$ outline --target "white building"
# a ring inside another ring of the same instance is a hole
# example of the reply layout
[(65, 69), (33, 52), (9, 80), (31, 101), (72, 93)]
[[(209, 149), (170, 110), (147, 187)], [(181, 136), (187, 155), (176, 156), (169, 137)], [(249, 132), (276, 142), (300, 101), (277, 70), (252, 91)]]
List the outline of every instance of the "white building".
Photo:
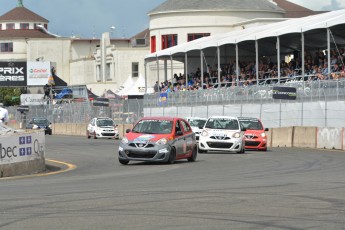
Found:
[[(100, 95), (107, 90), (115, 91), (131, 76), (135, 82), (140, 75), (147, 76), (147, 86), (152, 88), (156, 80), (161, 81), (172, 78), (173, 71), (162, 72), (157, 76), (157, 68), (165, 69), (159, 65), (170, 66), (171, 71), (171, 64), (166, 61), (145, 64), (145, 55), (205, 36), (218, 34), (245, 27), (256, 26), (283, 20), (287, 16), (290, 9), (295, 12), (297, 6), (299, 14), (292, 17), (305, 16), (314, 12), (284, 0), (240, 0), (216, 0), (212, 1), (204, 0), (168, 0), (148, 13), (150, 24), (148, 29), (131, 38), (125, 39), (110, 39), (109, 33), (104, 33), (101, 39), (93, 39), (69, 37), (62, 37), (49, 33), (49, 21), (24, 7), (20, 0), (17, 7), (0, 16), (0, 62), (35, 61), (49, 61), (55, 66), (57, 75), (70, 85), (87, 85), (95, 94)], [(176, 62), (173, 69), (184, 72), (184, 64)]]

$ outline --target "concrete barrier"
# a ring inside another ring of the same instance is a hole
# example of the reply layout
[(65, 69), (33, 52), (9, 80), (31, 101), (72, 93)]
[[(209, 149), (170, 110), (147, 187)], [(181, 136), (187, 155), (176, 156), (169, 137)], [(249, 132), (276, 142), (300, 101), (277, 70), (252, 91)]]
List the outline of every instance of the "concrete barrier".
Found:
[(344, 138), (343, 136), (344, 132), (344, 128), (318, 128), (317, 135), (317, 148), (332, 149), (336, 149), (340, 150), (343, 149), (343, 142)]
[(44, 171), (45, 169), (45, 136), (44, 132), (40, 131), (27, 132), (23, 131), (24, 132), (20, 132), (4, 135), (6, 136), (0, 136), (0, 177), (7, 177), (27, 174), (31, 174)]
[(292, 145), (293, 147), (310, 148), (316, 148), (317, 144), (317, 127), (292, 127), (294, 128), (293, 133)]
[(272, 142), (271, 147), (292, 147), (292, 141), (293, 131), (293, 127), (288, 127), (284, 128), (276, 128), (272, 129), (272, 134), (271, 132), (272, 138)]

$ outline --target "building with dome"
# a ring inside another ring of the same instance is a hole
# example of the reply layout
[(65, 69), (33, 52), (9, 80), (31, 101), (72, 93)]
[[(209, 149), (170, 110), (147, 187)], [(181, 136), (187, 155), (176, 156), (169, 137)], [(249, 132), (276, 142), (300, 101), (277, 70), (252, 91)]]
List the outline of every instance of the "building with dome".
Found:
[(174, 65), (174, 70), (184, 72), (183, 62), (169, 63), (165, 61), (156, 63), (145, 63), (145, 55), (206, 36), (224, 33), (234, 30), (257, 26), (284, 20), (289, 17), (299, 17), (317, 13), (284, 0), (216, 0), (212, 1), (202, 0), (168, 0), (153, 9), (148, 13), (149, 19), (149, 29), (141, 32), (131, 38), (119, 39), (112, 39), (107, 31), (100, 39), (90, 38), (62, 37), (49, 32), (49, 21), (26, 8), (21, 0), (19, 0), (17, 7), (0, 16), (0, 62), (6, 65), (17, 62), (36, 63), (49, 63), (50, 67), (55, 66), (56, 75), (69, 85), (85, 85), (99, 96), (108, 89), (115, 91), (130, 77), (135, 81), (141, 76), (148, 75), (147, 84), (150, 88), (157, 80), (172, 79), (172, 71), (161, 72), (157, 77), (157, 68)]

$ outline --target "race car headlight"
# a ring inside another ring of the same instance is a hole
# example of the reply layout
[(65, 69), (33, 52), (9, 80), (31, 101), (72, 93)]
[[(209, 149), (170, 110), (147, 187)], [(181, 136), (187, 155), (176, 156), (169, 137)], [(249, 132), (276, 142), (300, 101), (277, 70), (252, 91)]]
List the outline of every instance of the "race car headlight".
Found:
[(122, 137), (124, 138), (120, 141), (124, 144), (127, 144), (128, 143), (128, 139), (126, 137)]
[(168, 143), (166, 142), (168, 142), (166, 138), (163, 138), (159, 140), (155, 143), (158, 145), (164, 145)]
[(205, 130), (204, 130), (201, 132), (201, 136), (205, 136), (204, 137), (208, 136), (208, 132)]
[(236, 138), (240, 138), (240, 136), (241, 136), (239, 132), (237, 132), (233, 134), (233, 137)]
[(38, 126), (34, 124), (32, 127), (32, 129), (38, 129)]
[(261, 137), (266, 137), (266, 133), (261, 133)]

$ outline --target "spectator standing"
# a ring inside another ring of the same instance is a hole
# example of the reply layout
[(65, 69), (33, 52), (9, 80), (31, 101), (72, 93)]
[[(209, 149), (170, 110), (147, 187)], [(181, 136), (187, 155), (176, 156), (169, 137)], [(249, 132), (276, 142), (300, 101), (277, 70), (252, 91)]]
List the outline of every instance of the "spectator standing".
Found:
[(159, 85), (157, 80), (154, 86), (154, 92), (156, 93), (160, 91), (159, 89)]
[(3, 107), (3, 103), (0, 103), (0, 123), (4, 123), (6, 125), (8, 124), (9, 118), (8, 111), (7, 109)]

